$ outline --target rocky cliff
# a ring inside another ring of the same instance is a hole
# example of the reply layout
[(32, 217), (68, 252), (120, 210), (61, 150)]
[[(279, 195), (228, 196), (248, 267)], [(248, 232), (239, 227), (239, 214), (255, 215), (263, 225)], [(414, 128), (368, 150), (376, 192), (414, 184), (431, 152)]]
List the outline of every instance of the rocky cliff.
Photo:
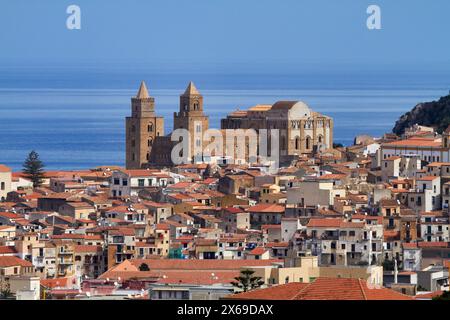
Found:
[(401, 116), (396, 122), (393, 131), (395, 134), (400, 135), (404, 133), (405, 129), (415, 124), (433, 127), (440, 133), (450, 125), (450, 95), (442, 97), (437, 101), (427, 102), (418, 104), (410, 111)]

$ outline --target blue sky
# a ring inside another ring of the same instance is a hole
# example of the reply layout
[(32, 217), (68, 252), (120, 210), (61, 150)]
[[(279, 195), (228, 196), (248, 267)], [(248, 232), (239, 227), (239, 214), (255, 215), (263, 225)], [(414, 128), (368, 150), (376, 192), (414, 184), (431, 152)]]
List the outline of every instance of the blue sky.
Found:
[[(28, 66), (71, 66), (75, 68), (86, 65), (117, 67), (175, 70), (193, 70), (266, 71), (281, 70), (296, 72), (309, 69), (324, 71), (335, 69), (374, 70), (398, 69), (433, 70), (450, 69), (449, 13), (450, 0), (419, 1), (407, 0), (339, 0), (271, 0), (113, 0), (43, 0), (37, 1), (16, 0), (2, 1), (0, 13), (0, 65)], [(382, 30), (369, 31), (366, 27), (366, 8), (371, 4), (380, 5), (382, 12)], [(80, 5), (82, 14), (82, 29), (73, 31), (66, 28), (66, 7), (71, 4)]]

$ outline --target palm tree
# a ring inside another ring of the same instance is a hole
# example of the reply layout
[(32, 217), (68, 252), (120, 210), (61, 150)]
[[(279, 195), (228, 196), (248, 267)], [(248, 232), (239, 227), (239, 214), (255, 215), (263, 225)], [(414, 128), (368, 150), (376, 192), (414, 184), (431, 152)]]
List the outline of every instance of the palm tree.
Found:
[(257, 288), (264, 284), (264, 281), (262, 281), (262, 278), (257, 276), (253, 276), (253, 275), (255, 271), (247, 269), (240, 271), (240, 276), (233, 279), (237, 280), (230, 283), (235, 287), (240, 289), (244, 292)]

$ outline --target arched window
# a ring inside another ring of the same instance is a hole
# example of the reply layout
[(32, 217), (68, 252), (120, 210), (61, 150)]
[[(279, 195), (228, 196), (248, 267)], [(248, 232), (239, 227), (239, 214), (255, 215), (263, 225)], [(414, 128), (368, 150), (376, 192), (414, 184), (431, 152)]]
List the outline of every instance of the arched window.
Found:
[(147, 162), (150, 158), (150, 153), (147, 153), (146, 156)]
[(148, 146), (151, 147), (153, 143), (152, 139), (150, 138), (148, 141)]
[(319, 135), (318, 138), (318, 142), (321, 143), (322, 143), (323, 138), (322, 135)]
[(154, 124), (150, 123), (148, 125), (148, 132), (153, 132), (153, 125)]
[(311, 141), (310, 142), (311, 139), (308, 135), (306, 138), (306, 149), (309, 150), (310, 149)]
[(300, 149), (300, 137), (296, 137), (295, 140), (295, 148), (296, 150)]
[(448, 147), (448, 139), (446, 136), (444, 139), (444, 147)]
[(194, 110), (198, 110), (199, 106), (198, 102), (194, 102), (193, 106)]

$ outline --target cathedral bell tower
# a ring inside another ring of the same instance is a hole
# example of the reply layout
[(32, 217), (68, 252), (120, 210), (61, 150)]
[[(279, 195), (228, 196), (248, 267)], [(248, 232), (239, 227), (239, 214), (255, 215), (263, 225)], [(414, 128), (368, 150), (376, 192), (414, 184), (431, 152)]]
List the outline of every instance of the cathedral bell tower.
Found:
[(151, 152), (153, 143), (156, 137), (164, 135), (164, 118), (156, 116), (154, 109), (155, 103), (154, 98), (149, 95), (148, 90), (144, 81), (143, 80), (136, 96), (131, 98), (131, 117), (126, 117), (126, 169), (138, 169), (143, 167), (143, 165), (149, 162)]
[(203, 113), (203, 97), (196, 88), (193, 82), (190, 82), (185, 91), (180, 97), (179, 113), (174, 112), (174, 130), (179, 129), (185, 129), (189, 131), (190, 135), (190, 149), (188, 158), (193, 160), (195, 164), (203, 161), (202, 155), (203, 149), (206, 144), (203, 141), (203, 135), (206, 130), (208, 130), (209, 124), (209, 117)]

